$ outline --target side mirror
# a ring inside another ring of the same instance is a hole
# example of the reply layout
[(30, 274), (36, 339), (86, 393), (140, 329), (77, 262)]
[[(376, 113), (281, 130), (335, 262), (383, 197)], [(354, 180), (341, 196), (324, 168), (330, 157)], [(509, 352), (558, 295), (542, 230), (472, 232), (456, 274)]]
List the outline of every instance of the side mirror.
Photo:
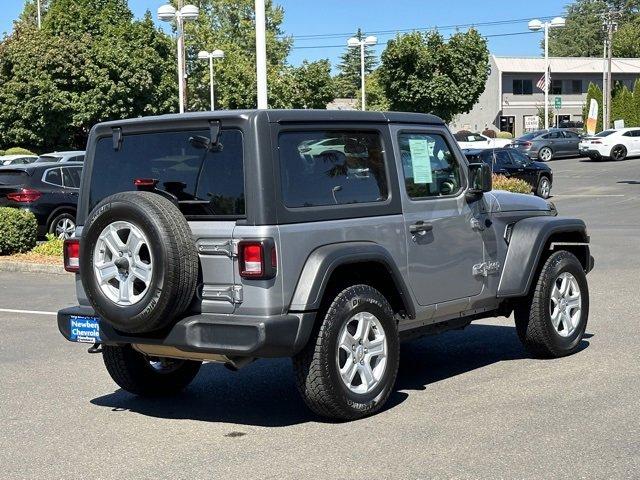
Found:
[(492, 190), (492, 169), (487, 163), (473, 163), (468, 165), (469, 179), (469, 185), (468, 194), (475, 197)]

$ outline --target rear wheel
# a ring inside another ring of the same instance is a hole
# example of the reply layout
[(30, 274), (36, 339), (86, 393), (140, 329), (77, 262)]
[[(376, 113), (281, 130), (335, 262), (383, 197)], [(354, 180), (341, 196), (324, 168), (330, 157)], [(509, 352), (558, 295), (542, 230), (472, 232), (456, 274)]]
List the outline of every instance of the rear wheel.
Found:
[(516, 307), (514, 316), (518, 335), (524, 346), (535, 356), (545, 358), (553, 358), (569, 355), (576, 352), (586, 329), (589, 309), (589, 295), (586, 275), (579, 261), (571, 252), (560, 251), (551, 255), (546, 261), (529, 297)]
[(316, 334), (293, 360), (298, 389), (309, 408), (319, 415), (335, 419), (350, 420), (370, 415), (380, 410), (389, 397), (395, 382), (399, 361), (399, 338), (396, 324), (390, 304), (378, 290), (366, 285), (356, 285), (347, 288), (337, 295), (329, 307)]
[(123, 389), (134, 394), (144, 396), (164, 396), (178, 393), (188, 386), (197, 374), (202, 362), (156, 357), (149, 357), (133, 349), (130, 345), (118, 346), (103, 345), (103, 359), (108, 372), (114, 381)]
[(621, 161), (625, 159), (627, 155), (627, 150), (625, 146), (621, 145), (617, 145), (612, 148), (610, 156), (612, 160), (617, 161)]
[(542, 147), (538, 153), (538, 155), (539, 159), (544, 162), (547, 162), (553, 159), (553, 151), (548, 147)]
[(54, 217), (49, 226), (48, 231), (49, 233), (54, 235), (60, 239), (67, 239), (72, 237), (75, 232), (76, 228), (76, 223), (74, 214), (69, 213), (62, 213)]
[(546, 199), (550, 197), (551, 186), (551, 182), (549, 178), (545, 176), (541, 176), (539, 181), (538, 186), (536, 193), (539, 197)]

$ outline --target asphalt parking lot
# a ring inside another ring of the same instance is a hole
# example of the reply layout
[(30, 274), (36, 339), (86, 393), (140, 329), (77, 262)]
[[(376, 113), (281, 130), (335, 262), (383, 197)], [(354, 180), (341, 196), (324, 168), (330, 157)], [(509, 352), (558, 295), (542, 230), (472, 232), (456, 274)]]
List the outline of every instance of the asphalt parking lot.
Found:
[(403, 344), (398, 385), (383, 413), (352, 423), (327, 423), (309, 414), (296, 393), (289, 360), (259, 361), (234, 374), (219, 365), (207, 364), (189, 389), (180, 397), (162, 400), (143, 400), (118, 390), (106, 373), (99, 355), (87, 355), (86, 346), (68, 343), (58, 334), (54, 316), (47, 313), (75, 302), (72, 277), (0, 273), (0, 476), (4, 479), (59, 478), (131, 479), (136, 478), (329, 478), (333, 479), (448, 478), (640, 478), (640, 356), (638, 316), (640, 305), (640, 159), (616, 163), (570, 159), (551, 162), (554, 173), (553, 201), (561, 214), (586, 219), (597, 267), (590, 275), (591, 313), (582, 350), (572, 357), (543, 361), (529, 358), (518, 341), (511, 319), (487, 319), (462, 330)]

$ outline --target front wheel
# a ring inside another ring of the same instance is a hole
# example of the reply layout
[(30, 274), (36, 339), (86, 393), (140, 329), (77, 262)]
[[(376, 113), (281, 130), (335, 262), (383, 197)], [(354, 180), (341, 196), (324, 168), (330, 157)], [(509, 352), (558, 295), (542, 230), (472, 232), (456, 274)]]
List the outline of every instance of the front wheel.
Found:
[(54, 218), (51, 222), (49, 226), (48, 232), (54, 235), (58, 238), (64, 240), (70, 238), (74, 235), (76, 228), (76, 223), (74, 215), (67, 213), (61, 213)]
[(293, 360), (297, 387), (308, 407), (317, 414), (333, 419), (350, 420), (370, 415), (380, 410), (388, 398), (395, 383), (399, 361), (399, 340), (397, 327), (391, 307), (381, 292), (367, 285), (356, 285), (347, 288), (338, 294), (329, 307), (315, 336), (311, 338), (307, 345)]
[(535, 356), (543, 358), (556, 358), (576, 353), (586, 329), (589, 309), (589, 292), (585, 273), (579, 261), (571, 252), (560, 251), (553, 254), (546, 260), (530, 295), (515, 308), (515, 320), (518, 336), (527, 350)]
[(613, 147), (611, 151), (610, 158), (615, 161), (621, 161), (625, 159), (627, 155), (627, 148), (622, 145), (617, 145)]
[(133, 349), (130, 345), (118, 346), (102, 345), (103, 360), (109, 374), (118, 386), (131, 393), (142, 396), (166, 396), (178, 393), (188, 386), (197, 374), (201, 366), (201, 362), (195, 361), (155, 357), (149, 357)]

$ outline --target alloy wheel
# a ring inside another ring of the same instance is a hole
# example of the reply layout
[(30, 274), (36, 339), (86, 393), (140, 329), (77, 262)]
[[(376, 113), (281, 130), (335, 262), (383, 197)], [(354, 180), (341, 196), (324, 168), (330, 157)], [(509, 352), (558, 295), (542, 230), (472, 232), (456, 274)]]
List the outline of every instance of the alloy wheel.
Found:
[(550, 299), (549, 306), (552, 325), (558, 334), (563, 337), (567, 337), (573, 334), (580, 322), (582, 306), (581, 297), (581, 292), (576, 278), (570, 272), (562, 272), (556, 279), (553, 284)]
[(342, 327), (338, 336), (338, 347), (336, 355), (336, 360), (340, 376), (344, 384), (351, 392), (359, 394), (367, 394), (377, 387), (384, 375), (387, 363), (387, 340), (382, 325), (376, 316), (368, 312), (361, 312), (352, 316)]
[(134, 305), (143, 298), (149, 288), (153, 274), (153, 261), (149, 241), (141, 230), (132, 223), (124, 221), (117, 221), (104, 228), (98, 238), (93, 254), (94, 273), (98, 284), (105, 296), (118, 306), (127, 306)]
[(72, 219), (66, 218), (62, 218), (56, 223), (55, 228), (55, 235), (60, 239), (64, 240), (72, 237), (75, 232), (76, 227), (75, 223)]
[(547, 147), (545, 147), (540, 150), (539, 155), (540, 159), (545, 162), (550, 161), (552, 158), (552, 150)]

